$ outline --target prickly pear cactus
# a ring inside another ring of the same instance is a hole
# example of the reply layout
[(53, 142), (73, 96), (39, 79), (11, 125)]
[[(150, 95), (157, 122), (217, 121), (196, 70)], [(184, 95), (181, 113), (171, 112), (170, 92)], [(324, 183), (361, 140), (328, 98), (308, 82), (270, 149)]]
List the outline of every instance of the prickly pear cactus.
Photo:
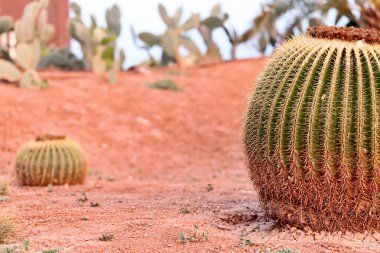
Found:
[[(37, 68), (41, 55), (41, 47), (45, 46), (48, 41), (55, 35), (55, 29), (53, 25), (48, 23), (48, 17), (47, 8), (49, 4), (49, 0), (39, 0), (37, 1), (32, 1), (25, 6), (23, 14), (20, 20), (17, 20), (15, 24), (15, 31), (17, 43), (16, 48), (17, 62), (21, 68), (26, 69)], [(22, 48), (20, 53), (17, 53), (20, 51), (20, 47)]]
[(190, 38), (185, 35), (186, 32), (198, 27), (199, 27), (200, 23), (200, 15), (191, 15), (181, 26), (179, 23), (181, 19), (182, 15), (182, 8), (177, 9), (175, 15), (172, 17), (169, 16), (164, 6), (160, 4), (159, 7), (159, 11), (160, 15), (164, 22), (168, 26), (166, 32), (162, 35), (157, 35), (150, 33), (145, 32), (138, 35), (138, 36), (148, 47), (152, 47), (157, 45), (162, 47), (163, 51), (161, 62), (162, 65), (166, 65), (172, 62), (177, 63), (181, 65), (186, 65), (186, 60), (180, 54), (180, 47), (182, 46), (187, 49), (190, 54), (189, 56), (190, 62), (194, 62), (198, 61), (201, 57), (201, 53), (197, 46)]
[[(49, 2), (48, 0), (37, 0), (29, 3), (25, 6), (21, 19), (16, 21), (14, 27), (16, 38), (16, 58), (14, 59), (4, 57), (9, 62), (0, 61), (0, 79), (3, 79), (9, 82), (17, 82), (22, 87), (38, 86), (43, 83), (36, 70), (41, 57), (41, 48), (45, 46), (48, 41), (52, 38), (55, 32), (55, 28), (47, 22), (47, 9)], [(8, 31), (12, 28), (13, 23), (11, 17), (0, 17), (0, 33)]]
[(259, 78), (254, 92), (249, 103), (244, 138), (249, 173), (264, 206), (270, 215), (277, 217), (281, 223), (299, 227), (308, 226), (316, 230), (344, 230), (359, 231), (380, 229), (380, 43), (380, 32), (350, 28), (318, 27), (309, 29), (308, 34), (288, 41), (277, 50)]
[[(69, 22), (69, 26), (71, 37), (78, 41), (80, 43), (86, 66), (87, 69), (91, 69), (95, 74), (102, 75), (106, 74), (112, 77), (108, 79), (112, 83), (116, 82), (118, 73), (122, 68), (122, 66), (125, 60), (125, 55), (123, 50), (117, 50), (117, 39), (121, 32), (121, 22), (120, 24), (121, 13), (117, 4), (106, 10), (106, 19), (107, 27), (105, 28), (98, 26), (95, 16), (91, 16), (92, 23), (91, 27), (86, 27), (82, 20), (81, 9), (79, 5), (75, 3), (71, 3), (71, 8), (75, 15)], [(117, 57), (117, 52), (119, 53)]]
[(13, 25), (13, 18), (10, 16), (0, 16), (0, 34), (8, 32), (12, 29)]
[(213, 62), (222, 60), (222, 58), (218, 47), (213, 37), (213, 31), (219, 28), (224, 28), (224, 23), (228, 18), (228, 14), (221, 12), (221, 5), (219, 4), (212, 8), (210, 16), (203, 20), (202, 21), (200, 26), (198, 29), (207, 47), (207, 52), (202, 58), (202, 62)]
[(18, 152), (16, 159), (16, 168), (17, 176), (22, 185), (29, 186), (45, 186), (50, 184), (54, 185), (73, 184), (83, 183), (87, 170), (87, 165), (86, 158), (82, 149), (77, 143), (63, 136), (53, 136), (48, 135), (40, 137), (28, 142), (22, 146)]

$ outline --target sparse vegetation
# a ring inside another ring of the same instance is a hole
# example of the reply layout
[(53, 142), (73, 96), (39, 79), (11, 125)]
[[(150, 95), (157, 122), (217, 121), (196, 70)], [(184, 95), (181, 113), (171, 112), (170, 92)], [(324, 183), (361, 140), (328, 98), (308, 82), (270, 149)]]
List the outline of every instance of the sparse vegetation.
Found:
[(164, 80), (159, 80), (154, 83), (150, 84), (148, 84), (148, 88), (153, 89), (171, 90), (176, 91), (182, 91), (183, 89), (172, 80), (170, 79), (162, 79)]
[(30, 241), (28, 240), (24, 240), (23, 242), (22, 240), (22, 245), (21, 245), (23, 249), (23, 250), (28, 251), (30, 246)]
[(90, 207), (98, 207), (101, 205), (97, 202), (90, 202)]
[(191, 213), (189, 209), (188, 208), (184, 208), (180, 210), (180, 213), (184, 214), (188, 214)]
[(263, 250), (264, 249), (260, 249), (256, 250), (256, 253), (299, 253), (299, 252), (294, 250), (287, 247), (282, 248), (277, 250), (275, 250), (269, 247), (268, 247)]
[(60, 252), (59, 249), (46, 249), (41, 251), (43, 252), (41, 253), (59, 253)]
[(77, 202), (84, 203), (89, 200), (88, 199), (88, 198), (86, 193), (82, 193), (81, 197), (77, 200), (79, 201)]
[(0, 196), (0, 202), (7, 202), (8, 200), (8, 196)]
[(14, 229), (14, 225), (13, 218), (9, 213), (8, 210), (1, 210), (0, 213), (0, 243), (2, 243), (9, 238), (12, 234)]
[(240, 246), (243, 247), (247, 247), (247, 246), (249, 247), (257, 245), (257, 244), (253, 242), (249, 239), (243, 238), (241, 238)]
[(30, 241), (28, 240), (23, 240), (21, 244), (17, 244), (17, 245), (10, 246), (0, 249), (0, 253), (20, 253), (22, 252), (29, 251)]
[(9, 194), (9, 184), (7, 180), (3, 177), (0, 177), (0, 196), (4, 196)]
[(100, 238), (99, 236), (99, 240), (102, 241), (112, 241), (114, 239), (114, 235), (112, 234), (103, 234)]
[(200, 230), (199, 226), (198, 225), (194, 225), (194, 229), (188, 233), (184, 231), (180, 231), (179, 233), (179, 237), (180, 243), (184, 244), (189, 242), (193, 243), (197, 242), (208, 241), (209, 235), (210, 234), (206, 231)]
[(206, 188), (208, 192), (212, 191), (214, 188), (215, 187), (211, 184), (208, 184)]

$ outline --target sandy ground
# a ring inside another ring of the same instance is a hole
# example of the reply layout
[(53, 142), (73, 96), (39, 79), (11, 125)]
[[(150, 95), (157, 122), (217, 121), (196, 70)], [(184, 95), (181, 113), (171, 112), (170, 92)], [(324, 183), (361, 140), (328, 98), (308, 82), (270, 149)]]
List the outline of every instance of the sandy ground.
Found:
[[(231, 62), (205, 66), (196, 66), (180, 72), (166, 69), (140, 73), (123, 73), (117, 85), (109, 85), (103, 78), (87, 73), (48, 71), (41, 74), (49, 80), (49, 88), (45, 90), (34, 89), (22, 90), (12, 85), (0, 84), (0, 173), (11, 181), (11, 193), (7, 202), (0, 203), (1, 208), (8, 209), (15, 218), (17, 227), (15, 235), (4, 247), (11, 247), (25, 240), (30, 240), (30, 252), (39, 252), (46, 249), (58, 249), (62, 252), (253, 252), (270, 247), (274, 253), (286, 246), (300, 252), (380, 252), (380, 234), (321, 233), (305, 232), (292, 228), (273, 228), (275, 221), (266, 219), (260, 207), (257, 196), (246, 175), (242, 147), (242, 125), (247, 99), (257, 75), (263, 66), (265, 59)], [(14, 158), (18, 147), (27, 140), (44, 133), (64, 134), (81, 143), (87, 153), (90, 169), (85, 185), (72, 186), (32, 188), (18, 186), (14, 172)], [(148, 89), (146, 85), (156, 80), (171, 78), (183, 88), (182, 92)], [(104, 234), (110, 234), (115, 237), (110, 241), (98, 240)]]

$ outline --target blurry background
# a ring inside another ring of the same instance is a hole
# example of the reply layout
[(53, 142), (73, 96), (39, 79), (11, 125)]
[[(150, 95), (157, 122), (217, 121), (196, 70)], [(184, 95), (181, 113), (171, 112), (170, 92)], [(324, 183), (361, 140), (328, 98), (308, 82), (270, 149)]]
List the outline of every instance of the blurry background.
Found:
[[(75, 0), (50, 0), (39, 0), (47, 6), (41, 15), (37, 0), (0, 0), (0, 58), (12, 61), (16, 58), (16, 24), (20, 18), (24, 20), (26, 26), (30, 26), (30, 16), (44, 22), (45, 31), (39, 30), (38, 26), (29, 28), (38, 40), (43, 33), (45, 39), (41, 43), (41, 60), (37, 60), (39, 69), (52, 66), (68, 70), (92, 70), (95, 74), (108, 73), (114, 76), (115, 69), (124, 70), (132, 66), (156, 67), (177, 64), (184, 66), (199, 63), (209, 63), (224, 60), (249, 58), (270, 55), (283, 41), (307, 31), (307, 27), (324, 25), (347, 26), (380, 30), (380, 0), (228, 0), (99, 0), (95, 1)], [(24, 33), (19, 25), (20, 34)], [(24, 7), (30, 2), (29, 8)]]
[[(168, 11), (169, 15), (174, 15), (177, 8), (183, 7), (183, 14), (182, 21), (194, 13), (199, 13), (204, 18), (208, 17), (213, 6), (217, 4), (221, 4), (222, 10), (230, 15), (226, 25), (235, 28), (239, 34), (243, 33), (247, 29), (252, 26), (252, 21), (253, 17), (259, 14), (261, 9), (260, 5), (267, 0), (253, 0), (249, 1), (245, 0), (167, 0), (103, 0), (91, 1), (91, 3), (87, 0), (71, 0), (70, 2), (78, 3), (81, 7), (83, 20), (87, 25), (91, 25), (90, 15), (92, 14), (96, 16), (99, 24), (105, 26), (106, 24), (104, 13), (105, 9), (115, 4), (119, 5), (122, 13), (121, 22), (123, 24), (122, 33), (119, 38), (120, 45), (125, 51), (127, 56), (126, 67), (136, 65), (147, 59), (146, 52), (138, 48), (134, 45), (130, 30), (131, 24), (137, 33), (148, 31), (153, 31), (159, 34), (165, 32), (166, 27), (159, 14), (158, 9), (159, 3), (162, 3)], [(220, 29), (215, 31), (214, 36), (219, 45), (221, 53), (224, 59), (229, 59), (231, 45), (228, 41), (223, 31)], [(248, 43), (238, 47), (237, 54), (237, 58), (248, 58), (262, 55)], [(195, 30), (189, 32), (189, 36), (196, 42), (202, 52), (206, 52), (206, 48), (199, 33)], [(73, 52), (79, 56), (81, 54), (79, 44), (72, 40)], [(161, 57), (161, 48), (155, 47), (151, 52), (156, 59)]]

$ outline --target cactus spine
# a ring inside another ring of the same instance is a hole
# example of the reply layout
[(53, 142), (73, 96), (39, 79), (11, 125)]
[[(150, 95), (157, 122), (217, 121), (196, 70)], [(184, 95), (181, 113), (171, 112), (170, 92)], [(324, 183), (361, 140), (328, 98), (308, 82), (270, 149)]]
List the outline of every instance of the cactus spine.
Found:
[(45, 186), (49, 184), (56, 185), (82, 183), (86, 175), (87, 167), (86, 159), (83, 151), (79, 145), (73, 141), (62, 136), (51, 136), (47, 135), (28, 142), (22, 146), (18, 152), (16, 159), (16, 170), (17, 176), (23, 186)]
[(249, 104), (245, 129), (245, 148), (250, 176), (268, 213), (277, 217), (281, 223), (288, 223), (297, 227), (309, 226), (317, 230), (344, 230), (359, 231), (380, 229), (380, 62), (380, 33), (352, 28), (314, 28), (309, 30), (310, 35), (298, 37), (289, 41), (279, 48), (267, 65), (259, 79)]

